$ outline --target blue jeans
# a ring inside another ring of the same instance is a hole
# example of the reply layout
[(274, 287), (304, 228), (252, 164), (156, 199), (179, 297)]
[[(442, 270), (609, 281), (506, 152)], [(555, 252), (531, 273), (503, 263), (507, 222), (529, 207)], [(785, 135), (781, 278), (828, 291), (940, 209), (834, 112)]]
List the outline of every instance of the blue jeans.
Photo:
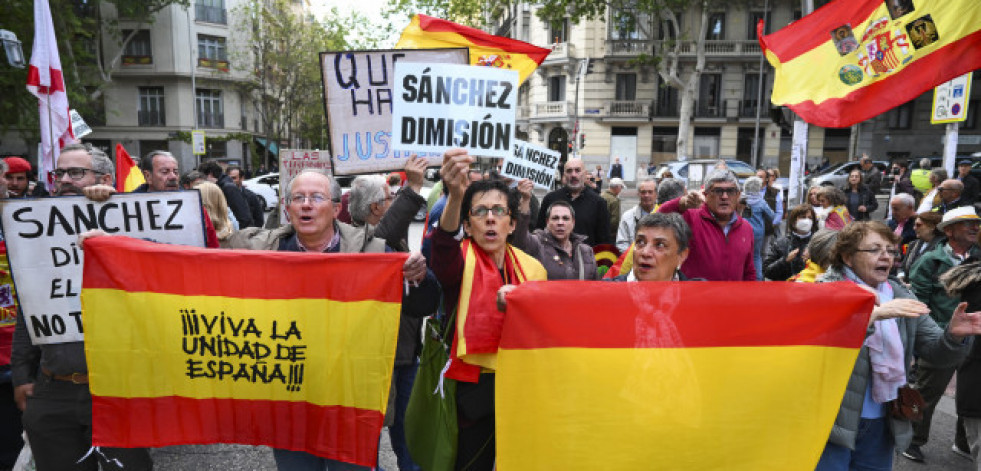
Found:
[(422, 471), (420, 467), (414, 463), (407, 448), (404, 430), (404, 418), (415, 379), (418, 367), (418, 361), (410, 365), (396, 366), (393, 372), (392, 387), (396, 388), (395, 410), (394, 423), (389, 429), (389, 435), (393, 450), (397, 458), (397, 463), (400, 471)]
[(320, 457), (304, 452), (281, 449), (274, 449), (273, 451), (277, 469), (287, 471), (368, 471), (374, 468), (372, 468)]
[(849, 470), (864, 471), (891, 471), (894, 454), (894, 441), (887, 422), (888, 418), (870, 419), (861, 418), (854, 451), (839, 445), (827, 443), (815, 471), (845, 471)]

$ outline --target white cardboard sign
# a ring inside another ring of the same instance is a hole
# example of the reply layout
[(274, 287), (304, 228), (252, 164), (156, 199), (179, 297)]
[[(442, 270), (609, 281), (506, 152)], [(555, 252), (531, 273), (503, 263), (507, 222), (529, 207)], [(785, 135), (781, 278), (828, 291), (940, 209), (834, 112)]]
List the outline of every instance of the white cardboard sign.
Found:
[(287, 186), (292, 179), (302, 171), (306, 169), (313, 169), (322, 171), (333, 176), (330, 156), (328, 152), (320, 150), (281, 149), (279, 155), (279, 195), (280, 221), (287, 221), (286, 208)]
[(12, 274), (28, 331), (34, 345), (83, 341), (80, 294), (82, 287), (83, 253), (78, 244), (78, 235), (92, 229), (100, 229), (111, 235), (123, 235), (166, 243), (205, 247), (205, 231), (200, 194), (196, 191), (117, 194), (100, 203), (78, 196), (5, 200), (2, 211), (2, 222)]
[(504, 159), (501, 174), (506, 177), (518, 180), (527, 179), (531, 180), (536, 188), (551, 190), (555, 181), (561, 154), (546, 148), (533, 145), (524, 141), (516, 140), (511, 155)]
[[(410, 154), (396, 150), (392, 144), (392, 127), (393, 99), (396, 93), (395, 66), (404, 62), (469, 64), (469, 54), (466, 48), (419, 49), (324, 52), (320, 57), (324, 88), (325, 104), (331, 141), (331, 153), (335, 175), (344, 175), (377, 172), (402, 169)], [(430, 165), (442, 165), (441, 153), (422, 154), (418, 156), (428, 158)]]
[(400, 63), (395, 68), (396, 93), (394, 98), (392, 128), (392, 145), (396, 151), (441, 153), (455, 147), (465, 148), (473, 156), (506, 158), (512, 154), (515, 137), (516, 97), (520, 75), (515, 71), (486, 67), (460, 65)]

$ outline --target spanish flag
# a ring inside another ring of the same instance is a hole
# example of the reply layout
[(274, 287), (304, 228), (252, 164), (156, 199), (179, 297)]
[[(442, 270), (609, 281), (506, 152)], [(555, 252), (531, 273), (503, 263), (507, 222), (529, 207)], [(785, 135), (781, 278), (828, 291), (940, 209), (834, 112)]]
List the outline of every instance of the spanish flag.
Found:
[(520, 286), (508, 296), (508, 308), (499, 349), (496, 382), (497, 465), (499, 470), (532, 469), (666, 469), (813, 470), (826, 443), (866, 331), (875, 296), (852, 284), (816, 284), (729, 282), (657, 282), (599, 283), (555, 281)]
[(386, 409), (397, 338), (402, 290), (401, 268), (407, 254), (329, 254), (201, 249), (159, 244), (122, 237), (109, 236), (86, 240), (82, 305), (93, 408), (93, 445), (119, 447), (154, 447), (179, 444), (239, 443), (302, 451), (363, 466), (373, 466), (377, 458), (377, 444)]
[(760, 43), (769, 62), (777, 70), (770, 102), (789, 107), (809, 123), (824, 127), (847, 127), (871, 118), (913, 99), (937, 85), (981, 67), (981, 2), (974, 0), (836, 0), (773, 34), (763, 36), (760, 23)]
[(551, 51), (519, 40), (492, 35), (483, 31), (441, 19), (417, 13), (403, 32), (395, 47), (399, 49), (419, 49), (457, 47), (468, 47), (470, 52), (470, 65), (499, 67), (518, 71), (522, 83), (540, 65)]
[(137, 165), (121, 144), (117, 143), (116, 148), (116, 192), (130, 192), (146, 182), (144, 177)]

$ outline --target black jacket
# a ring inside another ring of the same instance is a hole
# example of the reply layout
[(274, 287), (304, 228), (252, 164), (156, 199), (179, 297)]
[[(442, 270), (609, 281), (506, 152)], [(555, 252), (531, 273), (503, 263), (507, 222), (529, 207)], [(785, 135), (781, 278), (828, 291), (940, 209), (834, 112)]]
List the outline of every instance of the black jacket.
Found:
[(246, 200), (249, 207), (253, 225), (255, 227), (262, 227), (264, 220), (264, 206), (259, 196), (247, 188), (241, 187), (241, 190)]
[[(788, 229), (788, 236), (775, 239), (771, 242), (767, 257), (764, 261), (764, 274), (767, 279), (775, 281), (785, 281), (798, 273), (804, 269), (806, 265), (806, 260), (803, 256), (806, 247), (810, 240), (810, 234), (806, 238), (802, 238), (791, 229)], [(799, 249), (797, 256), (788, 263), (786, 259), (789, 253), (795, 249)]]
[(261, 225), (256, 225), (253, 220), (250, 208), (243, 193), (231, 180), (228, 176), (223, 174), (216, 183), (222, 191), (226, 199), (228, 205), (238, 222), (240, 230), (250, 227), (261, 227)]
[[(915, 214), (913, 217), (909, 218), (903, 228), (901, 236), (901, 245), (906, 245), (912, 243), (917, 237), (916, 233), (913, 226), (916, 218)], [(893, 219), (888, 219), (887, 224), (890, 229), (895, 230), (899, 223)]]
[(979, 183), (978, 179), (970, 175), (968, 175), (961, 179), (964, 186), (961, 196), (961, 200), (964, 201), (964, 205), (972, 205), (978, 201), (979, 195), (981, 192), (981, 183)]
[[(849, 187), (844, 188), (846, 199), (845, 204), (850, 214), (858, 221), (869, 220), (872, 213), (879, 207), (875, 195), (868, 185), (860, 185), (858, 192), (858, 199), (857, 204), (852, 204), (851, 195), (854, 194)], [(858, 212), (858, 206), (866, 206), (866, 212)]]
[(610, 229), (610, 217), (606, 201), (594, 191), (585, 188), (577, 198), (573, 200), (569, 190), (563, 187), (549, 193), (543, 198), (535, 227), (544, 229), (546, 225), (546, 209), (553, 203), (560, 200), (569, 201), (575, 212), (575, 224), (573, 232), (586, 236), (586, 244), (593, 246), (600, 244), (612, 244)]

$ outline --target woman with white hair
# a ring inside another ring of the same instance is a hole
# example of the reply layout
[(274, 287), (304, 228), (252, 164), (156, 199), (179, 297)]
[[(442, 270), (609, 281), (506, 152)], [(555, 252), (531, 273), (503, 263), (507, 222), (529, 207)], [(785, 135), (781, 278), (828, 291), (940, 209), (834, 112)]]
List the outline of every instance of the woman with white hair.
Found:
[(763, 183), (761, 178), (755, 176), (745, 179), (743, 193), (746, 203), (746, 210), (743, 215), (753, 228), (753, 260), (756, 271), (757, 280), (761, 282), (764, 278), (762, 262), (762, 253), (764, 244), (766, 227), (771, 226), (776, 215), (763, 198), (762, 189)]

